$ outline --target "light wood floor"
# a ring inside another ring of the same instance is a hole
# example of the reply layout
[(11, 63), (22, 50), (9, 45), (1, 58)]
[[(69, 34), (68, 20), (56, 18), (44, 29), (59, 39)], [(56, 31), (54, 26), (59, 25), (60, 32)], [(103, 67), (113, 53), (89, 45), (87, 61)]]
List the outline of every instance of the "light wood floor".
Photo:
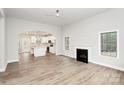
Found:
[(51, 85), (56, 84), (62, 85), (71, 84), (93, 84), (124, 84), (124, 72), (123, 72), (109, 68), (91, 63), (87, 64), (80, 62), (79, 62), (74, 59), (68, 57), (62, 56), (48, 55), (45, 57), (41, 57), (35, 58), (32, 56), (27, 54), (23, 54), (21, 55), (20, 56), (20, 62), (18, 63), (12, 63), (8, 65), (6, 72), (2, 73), (0, 73), (0, 84), (33, 84), (37, 85), (40, 84), (44, 85), (49, 84)]

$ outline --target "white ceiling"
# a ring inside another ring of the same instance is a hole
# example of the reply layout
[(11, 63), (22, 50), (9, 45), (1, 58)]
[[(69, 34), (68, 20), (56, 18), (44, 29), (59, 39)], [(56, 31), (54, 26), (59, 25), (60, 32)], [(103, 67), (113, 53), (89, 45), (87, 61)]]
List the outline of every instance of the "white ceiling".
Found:
[[(109, 9), (104, 8), (6, 8), (5, 11), (6, 15), (10, 17), (22, 18), (23, 19), (32, 21), (46, 23), (48, 24), (61, 25), (59, 26), (69, 24), (79, 20), (82, 19), (87, 18), (87, 17), (95, 15), (99, 13), (107, 11)], [(45, 16), (48, 15), (55, 15), (55, 11), (58, 9), (60, 10), (60, 17), (52, 16)]]

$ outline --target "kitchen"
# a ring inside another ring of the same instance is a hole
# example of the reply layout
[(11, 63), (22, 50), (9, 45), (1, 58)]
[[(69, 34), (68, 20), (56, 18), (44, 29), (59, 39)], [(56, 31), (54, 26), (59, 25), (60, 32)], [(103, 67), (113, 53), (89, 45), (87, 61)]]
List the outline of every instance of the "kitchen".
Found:
[(44, 56), (48, 53), (55, 54), (56, 50), (55, 45), (56, 47), (55, 42), (56, 44), (56, 39), (52, 34), (40, 31), (29, 31), (31, 32), (27, 32), (19, 34), (19, 48), (18, 50), (19, 54), (22, 53), (28, 53), (34, 55), (34, 57)]

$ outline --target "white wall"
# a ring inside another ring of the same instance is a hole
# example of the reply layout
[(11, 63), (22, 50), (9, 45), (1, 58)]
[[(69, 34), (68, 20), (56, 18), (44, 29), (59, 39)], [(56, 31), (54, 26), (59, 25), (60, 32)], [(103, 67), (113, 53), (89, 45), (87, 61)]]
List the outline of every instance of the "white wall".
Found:
[(53, 25), (42, 24), (40, 23), (36, 23), (29, 21), (28, 21), (21, 19), (12, 18), (8, 18), (6, 19), (7, 25), (7, 55), (8, 53), (7, 58), (8, 61), (13, 61), (18, 59), (18, 34), (23, 32), (32, 31), (39, 31), (48, 32), (52, 34), (57, 38), (56, 41), (57, 42), (56, 45), (56, 53), (57, 55), (61, 54), (61, 48), (62, 50), (61, 45), (62, 47), (61, 43), (62, 44), (61, 28)]
[[(64, 38), (64, 36), (70, 36), (70, 50), (68, 51), (64, 50), (64, 40), (63, 42), (63, 54), (67, 56), (74, 57), (75, 59), (75, 47), (90, 47), (91, 49), (91, 57), (90, 61), (93, 62), (104, 65), (109, 66), (116, 68), (120, 68), (124, 69), (124, 40), (124, 9), (113, 9), (106, 12), (100, 14), (81, 21), (64, 27), (63, 30), (63, 40)], [(113, 30), (115, 29), (119, 30), (119, 56), (118, 60), (117, 58), (107, 57), (99, 55), (99, 32)]]
[(6, 52), (5, 47), (6, 49), (5, 43), (6, 39), (5, 38), (6, 31), (5, 33), (5, 19), (4, 10), (0, 8), (0, 72), (5, 71), (6, 65), (7, 65), (6, 60)]

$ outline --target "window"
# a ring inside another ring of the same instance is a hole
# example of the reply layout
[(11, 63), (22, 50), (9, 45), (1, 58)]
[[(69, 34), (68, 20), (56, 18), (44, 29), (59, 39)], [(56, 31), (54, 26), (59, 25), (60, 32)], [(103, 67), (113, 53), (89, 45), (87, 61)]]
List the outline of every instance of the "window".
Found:
[(100, 34), (101, 38), (101, 55), (108, 56), (116, 57), (117, 55), (117, 31), (112, 31), (114, 32), (108, 32), (102, 33)]
[(69, 50), (69, 37), (65, 37), (65, 50)]

